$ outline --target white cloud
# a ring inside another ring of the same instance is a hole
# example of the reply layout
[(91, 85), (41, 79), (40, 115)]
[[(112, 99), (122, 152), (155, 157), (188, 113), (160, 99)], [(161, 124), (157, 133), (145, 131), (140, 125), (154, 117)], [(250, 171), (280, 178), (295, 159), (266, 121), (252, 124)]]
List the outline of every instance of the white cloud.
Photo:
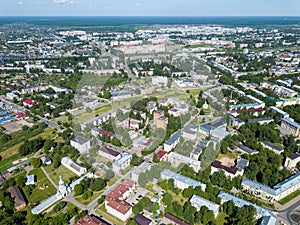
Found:
[(20, 5), (23, 5), (23, 2), (21, 1), (17, 3)]
[(55, 0), (52, 2), (59, 4), (74, 4), (74, 1), (72, 0)]

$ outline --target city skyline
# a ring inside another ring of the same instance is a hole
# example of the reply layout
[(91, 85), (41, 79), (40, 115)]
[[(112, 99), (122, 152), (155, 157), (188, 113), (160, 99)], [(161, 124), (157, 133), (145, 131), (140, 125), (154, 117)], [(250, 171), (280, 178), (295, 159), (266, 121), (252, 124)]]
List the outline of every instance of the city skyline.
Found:
[(130, 0), (126, 1), (116, 0), (111, 1), (107, 0), (21, 0), (2, 0), (0, 4), (0, 16), (299, 16), (300, 6), (300, 2), (296, 0), (287, 0), (283, 3), (279, 0), (268, 0), (264, 1), (254, 0), (244, 0), (240, 1), (234, 0), (228, 0), (224, 1), (218, 0), (205, 1), (187, 0), (188, 1), (176, 0), (171, 1), (166, 0), (164, 4), (157, 0), (148, 1), (144, 0)]

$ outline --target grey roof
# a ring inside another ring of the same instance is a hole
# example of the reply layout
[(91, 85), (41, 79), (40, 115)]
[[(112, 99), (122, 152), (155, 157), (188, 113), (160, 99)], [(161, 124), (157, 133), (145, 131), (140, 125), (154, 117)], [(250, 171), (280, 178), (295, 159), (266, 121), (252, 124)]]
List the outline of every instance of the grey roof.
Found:
[(257, 152), (247, 147), (242, 144), (239, 144), (238, 146), (238, 150), (239, 149), (245, 153), (250, 154), (250, 155), (255, 153)]
[(181, 132), (177, 132), (173, 134), (165, 143), (169, 145), (171, 145), (176, 141), (182, 136), (182, 133)]
[(223, 120), (223, 119), (220, 119), (213, 121), (209, 123), (208, 124), (213, 127), (215, 128), (219, 128), (225, 125), (226, 125), (226, 121)]
[(189, 186), (195, 187), (200, 186), (205, 190), (206, 188), (206, 184), (204, 184), (198, 181), (194, 180), (190, 178), (174, 172), (167, 169), (164, 169), (160, 174), (170, 178), (171, 179), (177, 180), (188, 185)]
[(75, 142), (76, 142), (82, 145), (83, 144), (89, 141), (90, 140), (83, 137), (77, 136), (71, 140)]
[(245, 169), (249, 164), (249, 161), (245, 159), (240, 157), (237, 162), (236, 167), (241, 170)]
[(193, 125), (189, 124), (191, 125), (188, 125), (183, 128), (183, 132), (191, 134), (196, 134), (197, 132), (197, 126)]
[(283, 151), (283, 148), (280, 147), (272, 143), (265, 141), (262, 142), (262, 143), (270, 148), (274, 149), (275, 150), (280, 152)]
[(259, 122), (270, 121), (274, 121), (274, 119), (272, 118), (266, 117), (268, 118), (259, 118), (249, 119), (248, 122)]

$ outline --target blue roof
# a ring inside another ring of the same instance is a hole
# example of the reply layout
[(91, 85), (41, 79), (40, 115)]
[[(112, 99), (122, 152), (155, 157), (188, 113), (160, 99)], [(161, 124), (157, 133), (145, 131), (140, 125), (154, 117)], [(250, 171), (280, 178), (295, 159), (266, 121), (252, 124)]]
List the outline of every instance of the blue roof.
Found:
[(251, 103), (247, 104), (243, 104), (231, 105), (230, 108), (235, 109), (247, 108), (250, 107), (248, 108), (257, 107), (261, 105), (257, 103), (256, 103)]
[(282, 121), (285, 122), (290, 125), (296, 128), (296, 129), (300, 129), (300, 125), (296, 122), (292, 120), (289, 118), (282, 118)]
[(181, 132), (177, 132), (173, 134), (165, 143), (165, 144), (170, 145), (171, 145), (176, 141), (182, 136), (182, 133)]
[(190, 178), (174, 172), (167, 169), (164, 169), (161, 173), (161, 175), (164, 175), (170, 178), (171, 179), (177, 180), (188, 185), (189, 186), (195, 187), (200, 186), (205, 190), (206, 188), (206, 184), (204, 184), (198, 181), (194, 180)]
[(271, 216), (275, 218), (276, 219), (272, 211), (270, 211), (262, 207), (258, 206), (255, 204), (251, 203), (247, 201), (232, 195), (222, 191), (220, 191), (218, 195), (218, 197), (222, 199), (225, 202), (229, 201), (233, 201), (235, 205), (239, 206), (237, 207), (242, 207), (251, 205), (252, 206), (256, 209), (256, 213), (262, 217), (269, 216)]
[(128, 153), (125, 154), (120, 158), (113, 163), (114, 165), (119, 166), (121, 165), (128, 160), (132, 158), (132, 155)]
[(266, 216), (264, 217), (263, 217), (261, 222), (260, 225), (276, 225), (277, 219), (273, 216)]
[(260, 183), (250, 180), (246, 178), (243, 178), (242, 183), (242, 184), (247, 185), (266, 192), (267, 193), (274, 196), (277, 196), (296, 185), (300, 183), (300, 174), (297, 174), (290, 177), (274, 186), (274, 188), (271, 188)]
[(274, 190), (275, 189), (270, 188), (270, 187), (257, 182), (251, 180), (246, 178), (243, 178), (242, 183), (242, 185), (245, 185), (253, 187), (256, 189), (261, 190), (271, 195), (274, 195), (275, 197), (276, 194)]

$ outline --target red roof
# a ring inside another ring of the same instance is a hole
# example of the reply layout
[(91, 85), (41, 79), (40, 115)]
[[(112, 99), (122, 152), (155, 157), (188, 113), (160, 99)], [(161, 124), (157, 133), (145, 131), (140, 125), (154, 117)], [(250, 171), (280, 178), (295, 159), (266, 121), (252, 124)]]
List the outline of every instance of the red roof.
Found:
[(118, 211), (123, 214), (125, 214), (133, 207), (122, 199), (124, 194), (125, 193), (135, 185), (136, 184), (132, 181), (126, 180), (128, 181), (125, 181), (119, 185), (105, 197), (105, 201), (107, 202), (107, 205)]
[(32, 105), (30, 104), (33, 104), (33, 100), (24, 100), (24, 103)]
[(160, 151), (156, 153), (156, 155), (160, 160), (166, 153), (166, 152), (161, 150)]
[(18, 112), (16, 115), (16, 118), (24, 118), (28, 117), (28, 115), (22, 112)]
[(113, 135), (113, 133), (103, 130), (100, 130), (99, 133), (99, 135), (107, 135), (108, 137), (112, 137)]
[(98, 218), (92, 215), (87, 215), (84, 217), (79, 219), (74, 225), (108, 225), (110, 224), (106, 222), (101, 219)]

